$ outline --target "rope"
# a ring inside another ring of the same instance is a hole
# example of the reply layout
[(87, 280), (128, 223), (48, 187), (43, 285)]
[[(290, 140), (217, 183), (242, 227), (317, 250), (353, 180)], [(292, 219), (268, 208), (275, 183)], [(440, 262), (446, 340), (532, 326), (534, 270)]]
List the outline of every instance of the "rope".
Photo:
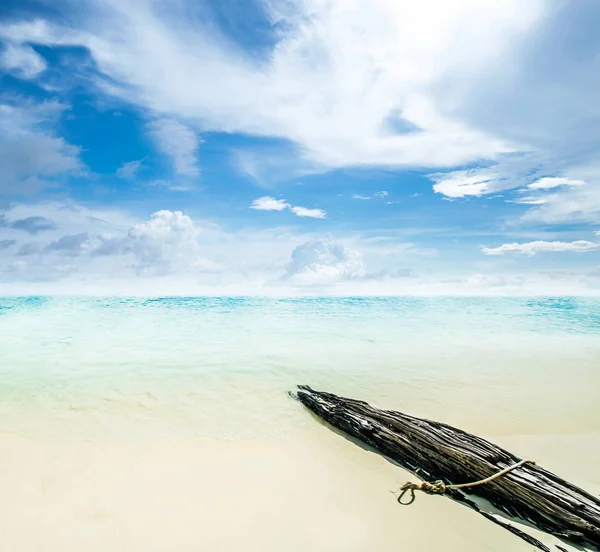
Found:
[[(419, 484), (407, 482), (399, 488), (400, 494), (397, 499), (398, 503), (405, 505), (410, 505), (415, 499), (415, 491), (419, 490), (431, 494), (445, 494), (447, 490), (459, 489), (481, 485), (495, 480), (527, 463), (535, 463), (529, 460), (524, 459), (511, 466), (507, 467), (492, 475), (486, 478), (473, 482), (451, 485), (439, 480), (432, 482), (423, 481)], [(410, 492), (410, 498), (406, 503), (401, 500), (407, 492)]]

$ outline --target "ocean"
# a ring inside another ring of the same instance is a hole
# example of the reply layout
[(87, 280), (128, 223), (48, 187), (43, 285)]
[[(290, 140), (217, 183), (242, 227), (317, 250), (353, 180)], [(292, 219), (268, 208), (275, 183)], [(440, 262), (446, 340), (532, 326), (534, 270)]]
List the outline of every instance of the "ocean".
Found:
[(315, 423), (287, 395), (298, 383), (359, 398), (415, 414), (439, 419), (487, 435), (600, 429), (599, 400), (600, 378), (600, 300), (592, 298), (387, 298), (248, 298), (244, 297), (188, 298), (116, 298), (12, 297), (0, 299), (0, 334), (2, 338), (0, 372), (0, 431), (28, 434), (70, 434), (95, 439), (136, 435), (187, 434), (233, 439), (242, 437), (284, 435), (300, 424)]
[[(445, 550), (529, 552), (530, 545), (469, 509), (443, 497), (421, 496), (409, 508), (399, 506), (390, 492), (415, 476), (325, 427), (288, 394), (298, 383), (366, 400), (378, 405), (450, 423), (489, 439), (597, 494), (600, 490), (597, 467), (600, 462), (600, 300), (585, 298), (198, 298), (12, 297), (0, 299), (0, 544), (5, 550), (63, 552), (150, 552), (244, 550), (250, 552), (355, 552), (390, 550), (399, 545), (411, 551)], [(521, 527), (554, 549), (555, 539), (530, 528)]]

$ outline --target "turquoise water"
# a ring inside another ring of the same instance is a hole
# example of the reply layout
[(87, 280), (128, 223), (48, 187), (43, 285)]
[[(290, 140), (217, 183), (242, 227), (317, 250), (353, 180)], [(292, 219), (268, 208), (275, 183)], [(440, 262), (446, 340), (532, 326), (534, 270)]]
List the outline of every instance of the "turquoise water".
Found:
[(285, 394), (299, 382), (351, 395), (416, 414), (433, 417), (489, 434), (600, 430), (600, 412), (597, 399), (600, 389), (600, 300), (588, 298), (172, 298), (168, 299), (24, 297), (0, 299), (1, 362), (0, 367), (0, 431), (22, 433), (72, 433), (92, 438), (180, 432), (230, 438), (285, 434), (313, 421)]

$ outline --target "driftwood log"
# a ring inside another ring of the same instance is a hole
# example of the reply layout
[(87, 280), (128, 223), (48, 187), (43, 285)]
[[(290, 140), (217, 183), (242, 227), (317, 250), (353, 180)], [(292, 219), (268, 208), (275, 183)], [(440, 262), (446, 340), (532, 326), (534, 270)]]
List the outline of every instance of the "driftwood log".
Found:
[[(519, 462), (520, 458), (484, 439), (442, 423), (414, 417), (399, 412), (379, 409), (365, 402), (313, 390), (307, 386), (299, 386), (296, 398), (320, 418), (336, 428), (368, 445), (403, 467), (412, 471), (422, 480), (429, 481), (441, 480), (450, 484), (459, 484), (483, 479)], [(474, 502), (465, 497), (465, 493), (485, 499), (500, 511), (510, 516), (519, 518), (542, 530), (568, 542), (600, 550), (600, 500), (592, 495), (535, 464), (527, 463), (491, 482), (459, 491), (448, 489), (446, 495), (467, 504), (492, 521), (503, 526), (542, 550), (550, 550), (543, 543), (511, 525), (484, 511)]]

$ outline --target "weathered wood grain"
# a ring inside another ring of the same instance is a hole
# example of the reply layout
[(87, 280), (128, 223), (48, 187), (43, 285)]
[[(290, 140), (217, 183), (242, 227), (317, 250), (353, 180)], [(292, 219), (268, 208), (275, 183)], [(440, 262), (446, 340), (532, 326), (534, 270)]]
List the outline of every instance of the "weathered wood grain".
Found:
[[(296, 397), (316, 415), (335, 427), (367, 444), (402, 466), (412, 471), (419, 469), (418, 477), (428, 481), (441, 480), (450, 484), (459, 484), (482, 479), (518, 462), (520, 458), (486, 440), (446, 424), (410, 416), (399, 412), (379, 409), (365, 402), (313, 390), (307, 386), (300, 386)], [(447, 495), (469, 505), (490, 518), (462, 493), (471, 494), (485, 499), (505, 514), (525, 520), (539, 529), (571, 542), (600, 549), (600, 500), (592, 495), (535, 464), (526, 464), (496, 480), (482, 485), (461, 490), (448, 490)]]

